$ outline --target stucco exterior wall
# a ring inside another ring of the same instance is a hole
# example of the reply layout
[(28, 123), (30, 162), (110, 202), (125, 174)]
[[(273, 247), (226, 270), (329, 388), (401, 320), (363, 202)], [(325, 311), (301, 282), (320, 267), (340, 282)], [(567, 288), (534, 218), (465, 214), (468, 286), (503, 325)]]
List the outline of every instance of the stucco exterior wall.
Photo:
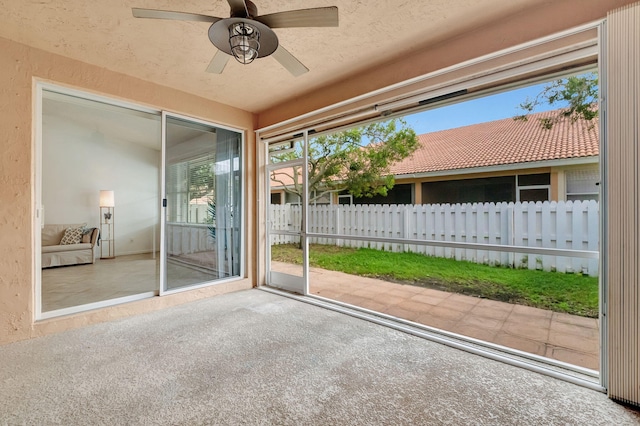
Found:
[[(108, 320), (231, 291), (254, 286), (255, 240), (255, 227), (251, 218), (255, 218), (255, 178), (254, 172), (255, 144), (254, 128), (257, 120), (252, 114), (205, 99), (36, 49), (0, 37), (0, 135), (0, 242), (0, 344), (16, 341), (87, 324)], [(155, 298), (61, 318), (34, 322), (34, 237), (33, 233), (34, 197), (34, 91), (37, 80), (70, 86), (78, 89), (211, 121), (245, 130), (245, 163), (248, 170), (245, 205), (248, 209), (245, 233), (247, 240), (246, 279), (160, 298)]]

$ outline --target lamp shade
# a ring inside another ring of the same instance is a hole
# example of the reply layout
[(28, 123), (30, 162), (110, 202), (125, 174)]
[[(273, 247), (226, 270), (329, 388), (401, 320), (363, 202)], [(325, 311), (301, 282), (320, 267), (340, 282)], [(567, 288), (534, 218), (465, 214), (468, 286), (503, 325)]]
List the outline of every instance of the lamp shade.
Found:
[(100, 193), (100, 207), (113, 207), (115, 206), (114, 199), (114, 191), (112, 190), (101, 190)]

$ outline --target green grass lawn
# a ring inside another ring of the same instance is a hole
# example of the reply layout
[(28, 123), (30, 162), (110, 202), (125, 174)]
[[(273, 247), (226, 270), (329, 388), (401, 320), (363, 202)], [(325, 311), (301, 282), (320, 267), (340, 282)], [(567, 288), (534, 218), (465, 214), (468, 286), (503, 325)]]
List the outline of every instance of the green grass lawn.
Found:
[[(357, 249), (325, 245), (310, 245), (310, 265), (316, 267), (407, 284), (431, 288), (524, 305), (589, 317), (597, 317), (599, 312), (598, 301), (598, 278), (581, 275), (487, 266), (464, 261), (432, 257), (413, 253), (396, 253), (363, 248)], [(302, 251), (294, 245), (277, 245), (272, 247), (272, 260), (302, 264)]]

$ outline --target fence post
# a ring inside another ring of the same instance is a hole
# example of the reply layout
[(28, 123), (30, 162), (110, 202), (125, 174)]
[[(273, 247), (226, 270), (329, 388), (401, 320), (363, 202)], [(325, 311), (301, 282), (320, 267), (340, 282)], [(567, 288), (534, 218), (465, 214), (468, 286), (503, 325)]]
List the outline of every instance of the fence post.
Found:
[[(352, 205), (350, 208), (351, 216), (351, 231), (356, 230), (355, 235), (376, 236), (376, 228), (375, 230), (377, 213), (369, 207), (376, 207), (374, 206), (357, 205), (359, 206)], [(374, 248), (370, 242), (358, 241), (353, 241), (349, 243), (357, 247)], [(363, 214), (358, 215), (359, 211)], [(357, 223), (359, 227), (354, 226)], [(360, 220), (356, 219), (360, 216)], [(373, 224), (374, 229), (371, 228)], [(364, 228), (366, 223), (366, 229)]]
[[(514, 203), (510, 202), (507, 206), (506, 213), (506, 222), (507, 226), (506, 239), (506, 245), (515, 245), (515, 238), (514, 234), (515, 228), (515, 220)], [(515, 253), (509, 252), (507, 258), (508, 263), (511, 267), (515, 267)]]
[[(399, 238), (401, 233), (404, 233), (403, 227), (404, 227), (402, 214), (400, 213), (400, 209), (398, 205), (389, 205), (390, 216), (392, 225), (392, 234), (391, 238)], [(400, 252), (404, 250), (404, 244), (391, 244), (391, 251), (396, 252)]]
[[(342, 233), (341, 229), (340, 210), (340, 204), (333, 206), (335, 219), (334, 222), (334, 230), (336, 235), (341, 235)], [(335, 241), (335, 245), (338, 246), (342, 246), (343, 244), (343, 240), (341, 239), (336, 239)]]
[[(451, 206), (450, 204), (445, 204), (443, 208), (443, 241), (450, 241), (455, 240), (455, 234), (452, 233)], [(448, 254), (447, 249), (443, 249), (445, 254), (444, 257), (451, 258), (455, 258), (455, 249), (451, 248), (452, 249), (448, 249)]]
[[(558, 203), (556, 210), (556, 246), (558, 249), (562, 249), (566, 248), (566, 241), (567, 211), (567, 207), (571, 204), (571, 200), (565, 203)], [(556, 271), (561, 272), (567, 272), (567, 257), (556, 256)]]
[[(408, 209), (409, 205), (405, 205), (402, 210), (403, 212), (403, 238), (407, 239), (412, 237), (411, 232), (410, 221), (412, 216), (412, 212), (409, 208)], [(403, 248), (402, 251), (406, 252), (411, 251), (408, 244), (403, 244)]]
[[(438, 204), (434, 204), (430, 206), (433, 213), (434, 220), (433, 223), (433, 239), (439, 241), (444, 239), (444, 209), (442, 205)], [(445, 249), (442, 247), (434, 247), (431, 254), (437, 257), (447, 257)]]
[[(349, 228), (352, 235), (371, 235), (372, 231), (371, 226), (367, 226), (365, 231), (363, 223), (372, 224), (372, 213), (370, 209), (364, 209), (362, 205), (351, 205), (349, 208), (349, 218), (350, 224)], [(371, 248), (368, 242), (350, 240), (347, 245), (351, 247), (366, 248)], [(359, 212), (363, 212), (359, 218), (358, 217)]]
[[(477, 203), (466, 203), (464, 210), (465, 219), (464, 238), (464, 242), (468, 242), (473, 243), (476, 235), (475, 230), (475, 224), (474, 215), (477, 210)], [(477, 250), (472, 250), (468, 249), (464, 251), (464, 256), (465, 260), (475, 262), (477, 261)]]
[[(593, 251), (599, 250), (599, 204), (594, 200), (588, 201), (587, 214), (587, 234), (588, 232), (587, 241), (587, 249)], [(588, 272), (590, 276), (598, 276), (598, 268), (599, 264), (597, 259), (588, 259)]]
[[(573, 201), (572, 224), (572, 241), (571, 248), (577, 250), (583, 250), (583, 241), (585, 240), (583, 230), (583, 222), (585, 218), (584, 208), (586, 207), (586, 203), (581, 201)], [(572, 258), (572, 268), (574, 273), (583, 273), (583, 269), (586, 270), (586, 265), (584, 264), (582, 259), (576, 258)]]
[[(555, 201), (550, 203), (543, 203), (541, 209), (541, 239), (542, 247), (549, 248), (554, 248), (555, 244), (555, 240), (552, 240), (552, 235), (557, 232), (552, 225), (552, 213), (555, 209), (556, 203)], [(551, 271), (553, 263), (552, 256), (543, 255), (542, 258), (542, 269), (545, 271)]]
[[(538, 242), (537, 222), (538, 212), (541, 206), (541, 202), (526, 202), (527, 210), (527, 246), (532, 247), (539, 247)], [(536, 270), (538, 261), (537, 256), (529, 254), (528, 257), (528, 263), (527, 268), (532, 270)]]
[[(497, 205), (493, 202), (487, 204), (487, 209), (488, 221), (487, 226), (488, 244), (498, 244), (497, 239), (499, 238), (500, 222), (500, 211)], [(498, 252), (492, 251), (487, 251), (488, 265), (495, 266), (501, 263), (498, 256)]]
[[(414, 205), (413, 209), (415, 213), (415, 239), (429, 239), (425, 233), (425, 224), (427, 220), (427, 214), (425, 210), (424, 205)], [(414, 245), (413, 250), (418, 253), (422, 254), (426, 254), (426, 246)]]
[[(476, 224), (476, 242), (481, 243), (488, 243), (488, 235), (487, 233), (489, 228), (488, 215), (488, 207), (489, 203), (477, 203)], [(477, 263), (482, 264), (487, 264), (488, 262), (487, 251), (483, 250), (477, 250)]]

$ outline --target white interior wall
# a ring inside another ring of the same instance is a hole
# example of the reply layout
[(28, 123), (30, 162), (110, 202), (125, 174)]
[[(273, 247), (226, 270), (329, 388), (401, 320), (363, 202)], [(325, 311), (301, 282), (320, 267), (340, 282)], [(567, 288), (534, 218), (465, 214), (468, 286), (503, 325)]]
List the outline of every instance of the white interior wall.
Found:
[(160, 151), (124, 141), (87, 127), (75, 124), (68, 119), (43, 115), (43, 177), (42, 188), (45, 224), (66, 223), (85, 223), (93, 227), (99, 227), (99, 190), (106, 189), (115, 191), (115, 246), (116, 256), (152, 252), (155, 237), (156, 250), (159, 246), (159, 181), (161, 155)]

